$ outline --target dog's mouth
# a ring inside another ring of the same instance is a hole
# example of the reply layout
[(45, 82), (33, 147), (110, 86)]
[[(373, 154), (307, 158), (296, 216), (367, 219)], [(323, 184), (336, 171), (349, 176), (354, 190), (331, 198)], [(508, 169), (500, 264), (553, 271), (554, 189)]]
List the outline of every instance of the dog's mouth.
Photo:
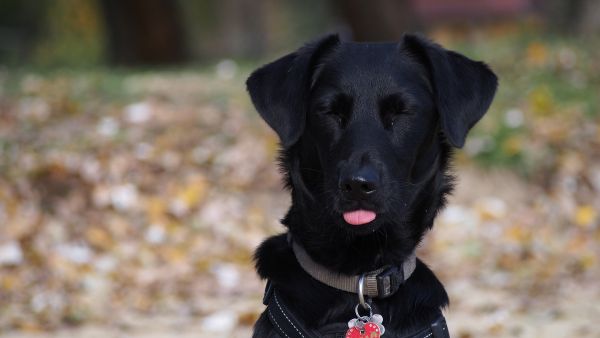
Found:
[(344, 212), (343, 215), (344, 220), (349, 224), (355, 226), (359, 226), (367, 224), (371, 222), (376, 219), (377, 215), (375, 212), (369, 210), (360, 209)]

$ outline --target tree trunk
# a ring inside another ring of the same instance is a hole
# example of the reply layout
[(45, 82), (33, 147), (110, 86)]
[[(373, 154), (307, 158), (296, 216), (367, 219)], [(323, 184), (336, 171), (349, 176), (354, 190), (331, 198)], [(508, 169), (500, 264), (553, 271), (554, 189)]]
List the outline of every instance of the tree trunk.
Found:
[(123, 65), (142, 65), (175, 64), (185, 60), (185, 46), (180, 14), (177, 2), (172, 0), (100, 0), (100, 4), (103, 11), (107, 29), (109, 46), (109, 55), (111, 63)]
[(359, 41), (395, 41), (399, 40), (404, 32), (410, 31), (416, 29), (418, 25), (410, 1), (406, 0), (375, 0), (371, 1), (361, 0), (336, 0), (335, 4), (350, 27), (354, 40)]
[(267, 18), (265, 16), (265, 0), (219, 0), (218, 14), (220, 19), (220, 31), (221, 35), (219, 39), (222, 45), (225, 54), (247, 57), (256, 57), (262, 55), (266, 48), (266, 40), (267, 38), (265, 28)]
[(592, 36), (598, 36), (600, 33), (600, 1), (596, 0), (585, 0), (582, 6), (582, 13), (578, 28), (580, 33), (585, 35)]

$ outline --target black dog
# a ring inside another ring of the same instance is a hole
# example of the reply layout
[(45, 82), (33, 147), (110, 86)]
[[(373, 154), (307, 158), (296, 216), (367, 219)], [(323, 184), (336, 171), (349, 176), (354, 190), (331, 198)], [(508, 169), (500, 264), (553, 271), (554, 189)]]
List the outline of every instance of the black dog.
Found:
[[(414, 273), (410, 266), (411, 256), (452, 190), (452, 176), (447, 172), (453, 147), (462, 148), (469, 130), (486, 112), (496, 92), (497, 78), (486, 65), (445, 49), (420, 36), (406, 34), (400, 43), (361, 43), (341, 42), (336, 35), (326, 36), (255, 71), (248, 79), (247, 86), (254, 105), (262, 117), (279, 135), (282, 147), (280, 162), (292, 195), (292, 204), (283, 222), (289, 233), (268, 238), (257, 250), (255, 257), (259, 275), (269, 281), (265, 303), (271, 304), (255, 324), (254, 337), (343, 337), (359, 301), (355, 290), (344, 290), (310, 272), (309, 265), (330, 275), (356, 276), (373, 271), (379, 290), (363, 308), (382, 315), (387, 337), (413, 336), (428, 337), (448, 336), (444, 321), (440, 322), (441, 309), (448, 305), (448, 297), (442, 285), (431, 270), (417, 259)], [(302, 265), (301, 254), (310, 262)], [(360, 328), (363, 333), (368, 314)]]

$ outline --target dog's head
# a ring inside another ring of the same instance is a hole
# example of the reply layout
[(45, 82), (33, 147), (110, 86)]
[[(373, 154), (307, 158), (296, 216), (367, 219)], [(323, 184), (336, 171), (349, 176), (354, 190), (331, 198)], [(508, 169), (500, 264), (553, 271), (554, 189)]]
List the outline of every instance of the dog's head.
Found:
[[(341, 233), (343, 238), (367, 237), (374, 233), (389, 234), (390, 230), (416, 243), (430, 224), (450, 185), (444, 172), (451, 147), (462, 147), (469, 130), (485, 113), (493, 99), (498, 79), (486, 65), (445, 49), (417, 35), (405, 35), (400, 43), (361, 43), (341, 42), (336, 35), (329, 35), (257, 70), (249, 77), (247, 84), (253, 103), (262, 117), (275, 131), (281, 139), (283, 168), (293, 193), (295, 216), (301, 218), (311, 236), (334, 236)], [(421, 216), (421, 229), (412, 225)]]

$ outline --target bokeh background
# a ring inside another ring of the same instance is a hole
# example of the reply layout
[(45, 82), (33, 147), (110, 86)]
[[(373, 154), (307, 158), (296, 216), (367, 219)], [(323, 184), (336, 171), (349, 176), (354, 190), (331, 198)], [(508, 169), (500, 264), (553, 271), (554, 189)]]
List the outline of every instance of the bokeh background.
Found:
[(269, 0), (1, 0), (0, 5), (0, 335), (7, 337), (250, 337), (251, 326), (263, 308), (261, 300), (263, 285), (252, 269), (251, 253), (264, 237), (284, 231), (278, 222), (290, 202), (274, 163), (278, 140), (254, 112), (243, 85), (250, 70), (325, 32), (338, 31), (346, 40), (399, 40), (403, 31), (422, 31), (447, 47), (489, 63), (500, 77), (500, 89), (491, 110), (472, 133), (465, 147), (456, 153), (457, 191), (417, 254), (435, 270), (450, 294), (451, 306), (446, 312), (453, 337), (600, 337), (599, 239), (600, 179), (600, 2), (592, 0), (563, 1), (507, 0), (329, 0), (281, 1)]

